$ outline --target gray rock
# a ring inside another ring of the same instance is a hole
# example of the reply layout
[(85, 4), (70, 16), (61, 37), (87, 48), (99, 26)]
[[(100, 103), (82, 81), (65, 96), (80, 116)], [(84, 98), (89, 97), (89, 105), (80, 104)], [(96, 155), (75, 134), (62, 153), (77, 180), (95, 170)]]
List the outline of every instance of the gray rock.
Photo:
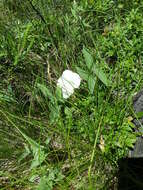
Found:
[[(138, 138), (137, 136), (137, 140), (133, 149), (134, 150), (130, 150), (129, 153), (128, 157), (133, 158), (143, 158), (143, 136), (139, 136)], [(134, 111), (136, 114), (140, 112), (143, 112), (143, 88), (141, 91), (136, 94), (133, 98), (133, 107)], [(136, 127), (136, 131), (141, 132), (143, 132), (143, 117), (142, 117), (138, 119), (134, 119), (133, 122), (134, 123)]]

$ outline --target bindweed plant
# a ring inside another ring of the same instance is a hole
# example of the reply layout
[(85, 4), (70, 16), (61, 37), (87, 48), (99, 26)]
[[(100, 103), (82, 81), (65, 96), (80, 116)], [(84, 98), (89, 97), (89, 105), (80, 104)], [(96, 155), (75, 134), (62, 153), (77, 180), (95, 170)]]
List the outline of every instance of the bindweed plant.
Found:
[(111, 1), (107, 0), (103, 1), (97, 0), (98, 1), (86, 0), (76, 1), (65, 0), (61, 1), (37, 0), (14, 1), (9, 0), (0, 2), (0, 119), (0, 172), (0, 189), (63, 189), (116, 189), (117, 183), (116, 172), (118, 168), (118, 160), (128, 155), (129, 148), (133, 148), (136, 138), (133, 122), (128, 120), (129, 116), (134, 118), (132, 111), (132, 98), (135, 92), (142, 88), (143, 80), (143, 60), (142, 31), (143, 25), (142, 12), (143, 2), (131, 0), (123, 1)]
[(84, 68), (87, 70), (82, 70), (81, 68), (77, 67), (77, 70), (82, 77), (82, 78), (88, 82), (88, 87), (91, 94), (93, 94), (95, 86), (96, 80), (99, 79), (105, 86), (109, 86), (110, 84), (109, 80), (108, 80), (106, 75), (103, 71), (100, 65), (94, 62), (92, 55), (84, 48), (82, 52), (83, 52), (83, 55), (85, 60), (86, 66), (88, 68)]

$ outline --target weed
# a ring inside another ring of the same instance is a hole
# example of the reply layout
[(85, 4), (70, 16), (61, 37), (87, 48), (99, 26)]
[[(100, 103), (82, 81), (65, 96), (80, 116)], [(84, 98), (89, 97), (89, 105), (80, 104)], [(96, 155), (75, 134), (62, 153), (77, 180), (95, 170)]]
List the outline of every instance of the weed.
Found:
[[(136, 139), (136, 133), (134, 133), (134, 125), (128, 120), (128, 116), (132, 116), (132, 96), (138, 89), (142, 88), (143, 80), (143, 65), (142, 30), (143, 26), (142, 13), (143, 2), (138, 0), (124, 1), (99, 0), (95, 1), (91, 0), (72, 1), (68, 0), (59, 1), (39, 0), (27, 0), (23, 1), (15, 0), (0, 1), (0, 4), (0, 89), (0, 188), (3, 189), (77, 189), (109, 189), (114, 186), (117, 182), (115, 174), (118, 168), (118, 160), (123, 157), (127, 156), (129, 149), (133, 147)], [(82, 79), (80, 87), (67, 99), (63, 99), (61, 89), (57, 87), (57, 81), (64, 70), (71, 70), (78, 73)]]

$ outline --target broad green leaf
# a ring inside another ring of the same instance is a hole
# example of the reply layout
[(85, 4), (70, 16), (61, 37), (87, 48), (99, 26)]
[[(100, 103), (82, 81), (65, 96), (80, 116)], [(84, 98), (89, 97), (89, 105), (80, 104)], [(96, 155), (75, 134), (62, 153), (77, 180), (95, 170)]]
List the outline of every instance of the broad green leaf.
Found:
[(84, 48), (83, 48), (82, 52), (87, 66), (90, 71), (93, 65), (93, 58), (89, 52)]
[(26, 134), (21, 131), (20, 131), (23, 136), (27, 142), (31, 145), (31, 148), (34, 154), (37, 150), (38, 149), (44, 148), (44, 147), (40, 145), (35, 141), (31, 138), (26, 135)]
[(77, 72), (80, 76), (81, 78), (87, 81), (88, 81), (89, 75), (89, 73), (78, 67), (76, 67)]
[(96, 81), (96, 77), (92, 75), (89, 75), (88, 82), (88, 87), (91, 94), (93, 94), (95, 86)]
[(43, 150), (44, 147), (40, 145), (35, 141), (31, 138), (26, 135), (26, 134), (21, 131), (20, 131), (23, 136), (27, 141), (30, 145), (34, 158), (31, 165), (31, 168), (37, 167), (39, 165), (45, 160), (46, 156), (47, 156)]
[(42, 165), (42, 163), (46, 158), (47, 154), (46, 156), (45, 152), (40, 149), (36, 149), (34, 156), (34, 159), (32, 161), (30, 169), (31, 168), (32, 169), (40, 165), (41, 163)]
[(106, 75), (101, 68), (98, 67), (100, 66), (98, 66), (95, 64), (94, 63), (93, 72), (106, 86), (109, 86), (110, 84), (109, 80), (107, 79)]
[(55, 93), (56, 99), (62, 102), (64, 102), (63, 96), (62, 93), (62, 89), (61, 88), (57, 86)]

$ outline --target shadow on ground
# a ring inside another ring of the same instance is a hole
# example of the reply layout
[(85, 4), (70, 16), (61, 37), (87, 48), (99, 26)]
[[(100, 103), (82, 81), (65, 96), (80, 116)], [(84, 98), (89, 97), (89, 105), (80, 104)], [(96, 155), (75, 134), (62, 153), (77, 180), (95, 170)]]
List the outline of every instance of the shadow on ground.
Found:
[(119, 161), (119, 171), (118, 186), (118, 190), (143, 190), (143, 158), (124, 158)]

